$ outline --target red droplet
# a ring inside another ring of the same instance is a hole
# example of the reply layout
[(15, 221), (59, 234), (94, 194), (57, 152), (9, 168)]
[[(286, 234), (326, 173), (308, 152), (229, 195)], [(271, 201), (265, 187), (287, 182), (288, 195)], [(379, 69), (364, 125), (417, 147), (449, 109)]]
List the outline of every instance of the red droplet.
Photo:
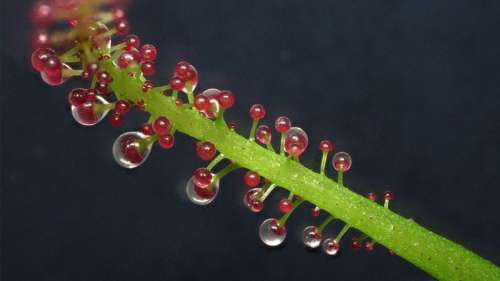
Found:
[(248, 171), (244, 176), (244, 182), (248, 187), (252, 188), (257, 186), (258, 185), (259, 185), (261, 179), (259, 175), (256, 173), (252, 171)]
[(211, 172), (208, 169), (204, 168), (197, 168), (193, 173), (193, 183), (197, 186), (203, 188), (205, 188), (209, 186), (211, 182), (213, 177)]
[(384, 199), (389, 201), (392, 200), (393, 200), (394, 196), (392, 191), (385, 191), (384, 194)]
[(249, 111), (249, 114), (252, 119), (256, 119), (259, 120), (264, 118), (266, 114), (266, 111), (263, 105), (259, 104), (256, 104), (252, 105)]
[(293, 207), (292, 201), (291, 200), (287, 198), (284, 198), (280, 200), (278, 205), (279, 207), (279, 211), (283, 213), (288, 213), (292, 211)]
[(167, 135), (160, 135), (158, 141), (160, 146), (165, 149), (171, 149), (174, 145), (174, 136), (170, 134), (165, 134)]
[(218, 96), (218, 100), (220, 105), (223, 109), (227, 109), (231, 108), (234, 104), (235, 102), (235, 98), (232, 92), (227, 90), (222, 90)]
[(171, 123), (170, 122), (166, 117), (160, 116), (154, 121), (153, 125), (153, 129), (156, 134), (161, 135), (167, 135), (171, 127)]
[(271, 130), (268, 125), (261, 125), (257, 128), (256, 133), (256, 139), (262, 144), (266, 144), (270, 143), (272, 139), (272, 135)]
[(208, 161), (214, 158), (214, 157), (216, 153), (216, 149), (214, 145), (212, 143), (208, 142), (198, 142), (196, 146), (196, 151), (197, 155), (201, 160)]
[(141, 126), (141, 132), (144, 134), (149, 136), (154, 134), (153, 128), (151, 124), (147, 123), (146, 123)]
[(318, 217), (320, 214), (321, 210), (319, 208), (315, 207), (316, 208), (312, 208), (311, 211), (311, 216), (316, 217)]
[(130, 110), (130, 104), (126, 101), (122, 100), (120, 100), (115, 103), (115, 112), (119, 115), (126, 115)]
[(119, 114), (115, 112), (116, 113), (111, 114), (110, 119), (111, 126), (115, 128), (119, 127), (123, 124), (123, 120), (122, 115)]
[(82, 88), (76, 88), (72, 90), (71, 90), (69, 94), (68, 95), (68, 100), (70, 104), (77, 107), (81, 105), (86, 101), (87, 91), (86, 89)]
[(333, 144), (328, 140), (322, 140), (319, 145), (319, 149), (324, 153), (328, 153), (333, 151)]
[(280, 133), (284, 133), (289, 130), (291, 126), (291, 122), (289, 118), (285, 116), (281, 116), (277, 118), (275, 122), (275, 127), (276, 131)]
[(153, 61), (156, 59), (157, 55), (157, 50), (155, 46), (151, 44), (146, 44), (141, 47), (140, 52), (141, 58), (145, 61)]

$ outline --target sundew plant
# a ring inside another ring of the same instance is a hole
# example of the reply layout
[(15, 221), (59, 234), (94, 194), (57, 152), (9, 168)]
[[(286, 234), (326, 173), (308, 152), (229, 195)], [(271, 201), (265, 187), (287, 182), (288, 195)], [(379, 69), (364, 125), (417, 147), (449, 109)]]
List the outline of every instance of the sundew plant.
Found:
[[(324, 140), (317, 144), (310, 143), (305, 129), (298, 127), (287, 116), (279, 116), (271, 127), (261, 123), (266, 117), (266, 107), (256, 103), (247, 111), (251, 124), (250, 132), (243, 135), (236, 132), (236, 124), (225, 121), (224, 112), (235, 109), (236, 96), (231, 90), (211, 88), (200, 91), (197, 87), (200, 73), (188, 61), (179, 61), (173, 68), (171, 77), (162, 85), (154, 85), (150, 78), (156, 71), (157, 46), (142, 42), (139, 36), (132, 34), (124, 11), (116, 0), (56, 0), (34, 4), (33, 21), (40, 30), (35, 33), (36, 41), (30, 63), (48, 85), (57, 86), (72, 78), (82, 79), (82, 86), (68, 92), (68, 101), (73, 118), (81, 125), (89, 127), (104, 121), (118, 128), (131, 110), (138, 110), (147, 113), (149, 117), (133, 131), (120, 134), (113, 143), (112, 153), (116, 163), (125, 169), (133, 169), (144, 164), (154, 149), (173, 149), (177, 134), (185, 134), (197, 140), (195, 148), (197, 155), (206, 164), (193, 170), (192, 177), (186, 180), (185, 192), (188, 199), (196, 205), (215, 204), (225, 176), (238, 169), (245, 169), (244, 182), (248, 189), (242, 201), (251, 213), (262, 213), (267, 197), (277, 189), (286, 189), (289, 195), (280, 200), (278, 206), (281, 217), (264, 219), (258, 230), (260, 240), (270, 248), (280, 246), (287, 238), (287, 223), (296, 208), (310, 208), (310, 215), (317, 218), (322, 212), (328, 214), (321, 224), (307, 226), (302, 232), (302, 242), (305, 247), (323, 252), (329, 257), (349, 249), (370, 251), (379, 246), (387, 248), (389, 252), (406, 260), (440, 280), (500, 280), (500, 269), (489, 261), (420, 225), (415, 221), (392, 212), (389, 207), (395, 196), (391, 191), (385, 191), (380, 201), (373, 192), (365, 196), (354, 193), (344, 182), (353, 162), (349, 153), (335, 150), (332, 140)], [(318, 167), (305, 167), (299, 160), (307, 149), (322, 154)], [(325, 227), (335, 220), (343, 222), (343, 227), (336, 235), (329, 237), (323, 234)], [(326, 177), (326, 168), (336, 171), (336, 179)], [(356, 229), (361, 235), (349, 236), (351, 229)]]

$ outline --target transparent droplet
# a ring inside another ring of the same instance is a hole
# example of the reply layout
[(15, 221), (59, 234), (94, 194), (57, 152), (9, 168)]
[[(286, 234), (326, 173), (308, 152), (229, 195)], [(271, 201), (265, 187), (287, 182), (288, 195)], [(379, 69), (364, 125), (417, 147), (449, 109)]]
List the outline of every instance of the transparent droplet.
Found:
[(96, 96), (96, 102), (88, 101), (84, 102), (84, 103), (77, 107), (75, 106), (71, 106), (71, 112), (74, 119), (80, 124), (84, 126), (91, 126), (95, 125), (101, 121), (106, 116), (110, 109), (107, 105), (109, 104), (104, 98), (100, 96)]
[(50, 76), (47, 72), (43, 71), (40, 72), (40, 75), (43, 81), (49, 85), (54, 86), (58, 86), (64, 83), (68, 78), (63, 76), (63, 71), (64, 69), (68, 70), (72, 70), (72, 68), (68, 65), (64, 63), (61, 64), (61, 69), (52, 73)]
[(115, 141), (113, 145), (113, 156), (116, 162), (121, 166), (125, 168), (132, 169), (137, 167), (141, 165), (148, 157), (151, 151), (153, 142), (150, 137), (139, 132), (128, 132), (119, 136)]
[(286, 152), (290, 155), (295, 156), (299, 156), (304, 152), (308, 145), (308, 137), (305, 131), (298, 127), (292, 127), (287, 131), (287, 135), (285, 141), (285, 146), (284, 148)]
[(324, 240), (322, 244), (323, 251), (328, 255), (332, 256), (336, 255), (339, 251), (340, 247), (337, 241), (332, 238), (328, 238)]
[(211, 203), (217, 197), (219, 190), (219, 182), (218, 180), (211, 183), (209, 187), (202, 188), (194, 184), (192, 176), (186, 184), (186, 193), (189, 200), (193, 203), (197, 205), (206, 205)]
[(259, 197), (262, 192), (262, 188), (253, 188), (249, 190), (248, 190), (244, 197), (243, 198), (243, 202), (245, 206), (255, 213), (261, 212), (263, 208), (263, 204), (262, 202), (258, 200), (258, 195)]
[(338, 171), (341, 169), (345, 172), (349, 170), (351, 168), (352, 164), (352, 159), (350, 155), (348, 153), (344, 152), (338, 152), (333, 156), (332, 160), (332, 164), (335, 170)]
[(221, 92), (220, 90), (213, 88), (211, 88), (206, 90), (199, 94), (200, 95), (205, 96), (209, 101), (210, 102), (210, 106), (208, 110), (206, 110), (200, 111), (204, 116), (210, 119), (216, 119), (218, 115), (220, 110), (220, 106), (217, 97)]
[(273, 247), (278, 246), (285, 240), (287, 232), (285, 226), (280, 226), (278, 220), (274, 218), (269, 218), (262, 222), (259, 228), (259, 236), (262, 242), (268, 246)]
[(320, 246), (322, 238), (322, 234), (318, 227), (314, 226), (309, 226), (304, 229), (302, 239), (305, 246), (309, 248), (314, 249)]

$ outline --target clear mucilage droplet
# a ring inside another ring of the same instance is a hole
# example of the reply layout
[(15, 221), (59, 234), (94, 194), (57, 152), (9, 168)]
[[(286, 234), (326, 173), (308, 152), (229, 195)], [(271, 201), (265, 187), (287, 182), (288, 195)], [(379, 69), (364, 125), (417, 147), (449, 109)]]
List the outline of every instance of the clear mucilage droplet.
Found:
[(186, 184), (186, 193), (189, 200), (193, 203), (197, 205), (207, 205), (214, 201), (218, 194), (219, 190), (219, 181), (217, 180), (213, 181), (208, 187), (200, 187), (195, 184), (192, 176)]
[(320, 246), (322, 238), (322, 234), (316, 226), (309, 226), (304, 229), (303, 233), (302, 240), (305, 246), (312, 249), (318, 248)]
[(291, 127), (287, 132), (287, 137), (286, 135), (284, 150), (290, 155), (298, 157), (299, 156), (304, 152), (308, 145), (308, 137), (305, 131), (298, 127)]
[(262, 188), (253, 188), (249, 190), (248, 190), (244, 197), (243, 198), (243, 204), (253, 212), (256, 213), (260, 212), (263, 208), (263, 204), (262, 202), (258, 200), (258, 195), (259, 197), (262, 192)]
[(113, 156), (116, 162), (121, 166), (125, 168), (132, 169), (137, 167), (141, 165), (148, 157), (151, 151), (153, 142), (150, 136), (147, 136), (142, 133), (138, 132), (128, 132), (119, 136), (115, 141), (112, 148)]
[(51, 75), (45, 71), (41, 71), (40, 74), (42, 80), (49, 85), (54, 86), (58, 86), (63, 84), (68, 78), (63, 76), (63, 70), (72, 70), (72, 68), (68, 65), (64, 63), (61, 64), (61, 69)]
[(84, 126), (93, 126), (100, 122), (107, 115), (110, 110), (108, 106), (109, 102), (107, 102), (104, 98), (100, 96), (96, 96), (96, 102), (88, 101), (84, 102), (84, 103), (77, 107), (75, 106), (71, 106), (71, 111), (72, 115), (76, 122)]
[(217, 97), (221, 92), (220, 90), (213, 88), (211, 88), (206, 90), (199, 94), (199, 95), (203, 96), (207, 98), (210, 104), (208, 110), (199, 111), (204, 115), (204, 116), (210, 119), (216, 119), (219, 113), (220, 109), (220, 105), (217, 99)]
[(333, 256), (337, 254), (339, 252), (340, 246), (336, 240), (332, 238), (328, 238), (324, 240), (322, 244), (323, 251), (328, 255)]
[(338, 171), (342, 169), (345, 173), (346, 172), (351, 168), (352, 164), (352, 159), (350, 155), (348, 153), (344, 152), (338, 152), (336, 153), (335, 153), (332, 159), (332, 165), (335, 170)]
[(281, 245), (285, 239), (287, 232), (286, 227), (279, 225), (279, 221), (274, 218), (269, 218), (262, 222), (259, 228), (259, 236), (262, 242), (266, 245), (271, 247), (275, 247)]

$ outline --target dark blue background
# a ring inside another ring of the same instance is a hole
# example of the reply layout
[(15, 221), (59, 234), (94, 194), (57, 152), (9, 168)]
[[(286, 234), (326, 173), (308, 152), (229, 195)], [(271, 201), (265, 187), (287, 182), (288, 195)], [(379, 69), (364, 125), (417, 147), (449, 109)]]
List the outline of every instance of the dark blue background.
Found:
[[(199, 88), (215, 87), (231, 89), (237, 96), (237, 107), (226, 115), (239, 123), (238, 131), (246, 133), (250, 123), (246, 111), (251, 104), (261, 101), (268, 109), (268, 123), (284, 113), (310, 134), (310, 148), (303, 161), (315, 170), (319, 164), (318, 141), (331, 137), (337, 149), (350, 152), (355, 162), (346, 179), (347, 184), (358, 193), (395, 191), (394, 210), (471, 249), (496, 263), (500, 263), (499, 181), (500, 139), (500, 53), (500, 1), (268, 1), (141, 1), (130, 5), (130, 21), (144, 43), (153, 42), (159, 47), (158, 75), (154, 79), (158, 84), (166, 82), (176, 61), (186, 58), (198, 67), (201, 80)], [(122, 129), (112, 129), (106, 121), (94, 128), (76, 126), (67, 109), (66, 92), (81, 82), (75, 81), (59, 89), (47, 86), (30, 70), (27, 15), (30, 1), (3, 1), (1, 10), (1, 82), (2, 120), (1, 136), (2, 236), (2, 280), (329, 280), (431, 280), (429, 276), (379, 246), (373, 253), (356, 253), (347, 248), (340, 257), (331, 260), (318, 252), (305, 251), (298, 238), (303, 227), (321, 221), (308, 217), (309, 206), (300, 208), (290, 221), (287, 246), (276, 250), (266, 249), (258, 240), (257, 227), (264, 218), (278, 214), (274, 204), (284, 193), (278, 192), (266, 206), (265, 214), (253, 215), (241, 205), (244, 188), (239, 171), (222, 182), (222, 192), (214, 205), (206, 208), (194, 206), (184, 198), (183, 187), (193, 169), (202, 165), (192, 149), (192, 140), (178, 134), (176, 148), (170, 152), (156, 148), (145, 165), (131, 172), (118, 168), (111, 156), (111, 143), (123, 131), (135, 129), (145, 116), (133, 114)], [(336, 233), (342, 226), (337, 223), (328, 228), (328, 233)]]

